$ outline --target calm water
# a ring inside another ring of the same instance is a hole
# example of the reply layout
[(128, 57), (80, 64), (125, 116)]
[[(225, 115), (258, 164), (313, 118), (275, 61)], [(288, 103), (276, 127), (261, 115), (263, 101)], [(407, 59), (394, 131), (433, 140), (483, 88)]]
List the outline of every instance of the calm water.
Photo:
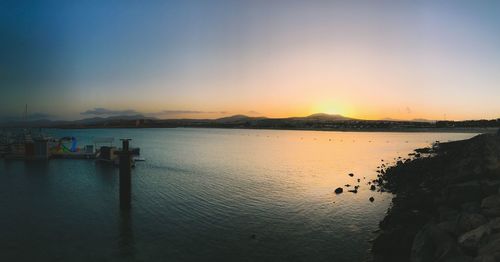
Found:
[[(0, 160), (0, 261), (57, 261), (80, 260), (114, 261), (118, 260), (145, 261), (359, 261), (367, 257), (370, 239), (389, 206), (392, 195), (368, 191), (367, 180), (376, 176), (376, 168), (383, 159), (388, 162), (399, 156), (405, 156), (415, 148), (426, 146), (436, 140), (445, 141), (469, 138), (474, 134), (428, 133), (382, 133), (202, 129), (110, 129), (106, 130), (46, 130), (57, 137), (71, 135), (78, 138), (82, 145), (96, 137), (133, 138), (132, 145), (141, 147), (141, 153), (147, 162), (138, 162), (133, 172), (133, 210), (128, 214), (121, 213), (118, 207), (118, 169), (89, 160), (54, 160), (36, 163)], [(357, 185), (356, 178), (360, 178), (360, 193), (335, 195), (334, 189), (345, 184)], [(370, 196), (376, 197), (374, 203), (367, 201)], [(353, 172), (357, 176), (353, 179), (346, 174)]]

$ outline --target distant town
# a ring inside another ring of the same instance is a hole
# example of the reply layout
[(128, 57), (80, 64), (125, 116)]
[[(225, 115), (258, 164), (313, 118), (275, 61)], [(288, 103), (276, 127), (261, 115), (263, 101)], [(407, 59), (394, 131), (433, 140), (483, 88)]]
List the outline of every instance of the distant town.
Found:
[(89, 118), (72, 121), (57, 121), (45, 120), (23, 121), (13, 121), (0, 123), (0, 127), (4, 128), (17, 127), (62, 128), (72, 129), (93, 128), (176, 128), (180, 127), (201, 128), (227, 128), (260, 129), (305, 130), (370, 131), (413, 131), (417, 132), (428, 131), (485, 132), (490, 129), (493, 131), (500, 128), (500, 118), (489, 120), (443, 121), (413, 120), (415, 121), (401, 120), (366, 120), (350, 118), (339, 115), (332, 115), (319, 113), (304, 117), (275, 118), (259, 117), (251, 117), (243, 115), (237, 115), (215, 119), (159, 119), (148, 117), (141, 115), (133, 115)]

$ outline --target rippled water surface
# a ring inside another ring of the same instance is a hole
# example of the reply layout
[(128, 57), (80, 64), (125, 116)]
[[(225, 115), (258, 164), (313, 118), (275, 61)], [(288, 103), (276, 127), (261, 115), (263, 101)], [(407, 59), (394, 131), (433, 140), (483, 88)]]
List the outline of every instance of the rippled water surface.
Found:
[[(138, 162), (133, 171), (133, 210), (129, 213), (121, 213), (118, 207), (118, 168), (88, 160), (51, 160), (47, 162), (0, 161), (0, 261), (88, 261), (93, 260), (168, 261), (358, 261), (366, 258), (370, 245), (369, 241), (389, 206), (391, 194), (371, 192), (366, 183), (376, 176), (376, 168), (383, 158), (387, 163), (399, 156), (405, 157), (415, 148), (426, 146), (437, 140), (444, 141), (469, 138), (474, 134), (440, 133), (388, 133), (200, 129), (98, 129), (94, 130), (45, 130), (55, 136), (76, 136), (81, 146), (98, 137), (132, 138), (132, 146), (138, 146), (147, 162)], [(359, 194), (345, 193), (336, 196), (333, 189), (346, 184), (361, 185)], [(376, 199), (372, 204), (368, 199), (372, 196)], [(348, 176), (352, 171), (354, 178)]]

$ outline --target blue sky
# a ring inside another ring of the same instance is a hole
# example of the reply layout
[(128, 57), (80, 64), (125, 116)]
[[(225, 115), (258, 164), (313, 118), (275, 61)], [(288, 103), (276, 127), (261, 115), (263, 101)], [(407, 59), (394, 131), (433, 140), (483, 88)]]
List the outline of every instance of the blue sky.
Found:
[(204, 1), (0, 1), (0, 55), (1, 85), (0, 116), (15, 116), (21, 113), (26, 103), (35, 115), (66, 119), (89, 117), (88, 112), (115, 114), (127, 112), (141, 113), (163, 117), (213, 117), (241, 113), (275, 116), (304, 115), (317, 112), (338, 113), (354, 117), (373, 119), (389, 117), (406, 119), (419, 118), (441, 119), (446, 114), (449, 119), (492, 118), (500, 117), (500, 4), (495, 1)]

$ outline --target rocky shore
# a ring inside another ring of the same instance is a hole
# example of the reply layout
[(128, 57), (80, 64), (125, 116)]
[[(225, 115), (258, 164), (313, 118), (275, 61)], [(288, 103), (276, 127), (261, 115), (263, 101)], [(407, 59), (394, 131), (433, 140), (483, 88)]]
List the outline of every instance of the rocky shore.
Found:
[(445, 143), (436, 143), (432, 148), (420, 149), (404, 160), (398, 161), (396, 165), (380, 169), (378, 179), (374, 181), (378, 189), (391, 192), (395, 194), (392, 204), (385, 218), (380, 223), (380, 230), (372, 245), (373, 261), (410, 261), (414, 262), (433, 261), (469, 261), (480, 262), (500, 261), (500, 132), (496, 134), (483, 134), (467, 140)]

